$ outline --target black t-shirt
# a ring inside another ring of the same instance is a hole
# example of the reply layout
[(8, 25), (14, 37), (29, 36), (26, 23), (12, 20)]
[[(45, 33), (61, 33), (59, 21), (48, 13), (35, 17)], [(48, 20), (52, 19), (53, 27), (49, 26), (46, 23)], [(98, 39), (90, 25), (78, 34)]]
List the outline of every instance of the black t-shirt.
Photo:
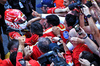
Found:
[(4, 18), (4, 14), (5, 10), (4, 5), (3, 6), (0, 2), (0, 14), (2, 17), (0, 20), (0, 35), (2, 33), (1, 28), (2, 26), (3, 30), (3, 33), (6, 34), (7, 25), (6, 24)]
[(24, 7), (22, 9), (19, 4), (19, 0), (8, 0), (9, 4), (11, 5), (13, 9), (18, 9), (22, 11), (26, 16), (31, 14), (32, 12), (33, 7), (31, 3), (31, 0), (20, 0), (20, 1)]
[(0, 20), (0, 26), (3, 26), (5, 24), (4, 17), (4, 11), (5, 13), (4, 4), (3, 6), (0, 2), (0, 14), (2, 17)]

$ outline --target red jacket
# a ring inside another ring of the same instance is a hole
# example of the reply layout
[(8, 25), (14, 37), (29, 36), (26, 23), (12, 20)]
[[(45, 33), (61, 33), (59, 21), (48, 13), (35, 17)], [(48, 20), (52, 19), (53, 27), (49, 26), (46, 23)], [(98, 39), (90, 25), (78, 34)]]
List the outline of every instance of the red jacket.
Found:
[[(19, 61), (19, 59), (23, 59), (23, 55), (22, 52), (18, 52), (17, 54), (16, 61), (16, 66), (22, 66)], [(31, 66), (40, 66), (40, 64), (35, 60), (32, 59), (28, 61)]]

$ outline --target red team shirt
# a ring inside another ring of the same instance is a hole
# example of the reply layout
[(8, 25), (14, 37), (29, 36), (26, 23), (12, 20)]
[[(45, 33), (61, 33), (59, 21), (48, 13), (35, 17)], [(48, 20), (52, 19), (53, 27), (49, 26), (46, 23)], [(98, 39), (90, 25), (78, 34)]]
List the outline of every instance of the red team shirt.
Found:
[[(61, 35), (62, 40), (63, 38), (63, 40), (65, 44), (68, 40), (69, 36), (68, 34), (69, 30), (66, 30), (65, 26), (63, 24), (59, 24), (57, 27), (60, 29)], [(56, 37), (53, 33), (52, 31), (52, 27), (51, 27), (47, 29), (46, 29), (43, 34), (43, 37), (49, 37), (47, 36), (51, 37), (49, 36), (53, 37), (51, 38)]]
[(66, 7), (64, 6), (62, 7), (53, 7), (48, 9), (47, 12), (49, 14), (53, 13), (54, 15), (55, 13), (55, 9), (64, 9)]
[[(67, 51), (65, 55), (67, 56), (65, 56), (66, 60), (67, 63), (72, 62), (73, 59), (74, 66), (81, 66), (81, 65), (78, 60), (79, 60), (79, 56), (81, 52), (86, 51), (93, 53), (87, 46), (88, 45), (83, 44), (79, 44), (73, 49), (73, 53), (72, 53), (69, 51)], [(71, 58), (71, 56), (72, 56), (72, 57)]]

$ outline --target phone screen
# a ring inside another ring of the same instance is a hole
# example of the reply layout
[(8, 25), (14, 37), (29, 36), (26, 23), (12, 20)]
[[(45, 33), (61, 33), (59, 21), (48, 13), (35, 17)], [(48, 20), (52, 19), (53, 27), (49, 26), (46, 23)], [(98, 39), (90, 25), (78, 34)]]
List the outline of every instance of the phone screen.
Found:
[(20, 59), (18, 60), (22, 66), (26, 66), (26, 61), (24, 59)]

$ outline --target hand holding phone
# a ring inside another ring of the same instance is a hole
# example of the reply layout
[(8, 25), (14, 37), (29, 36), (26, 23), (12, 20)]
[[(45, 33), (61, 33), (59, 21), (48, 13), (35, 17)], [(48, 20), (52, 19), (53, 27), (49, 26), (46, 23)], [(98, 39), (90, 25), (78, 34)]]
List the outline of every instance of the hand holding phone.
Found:
[(76, 32), (80, 35), (83, 33), (80, 31), (82, 31), (79, 25), (76, 25), (75, 28)]

